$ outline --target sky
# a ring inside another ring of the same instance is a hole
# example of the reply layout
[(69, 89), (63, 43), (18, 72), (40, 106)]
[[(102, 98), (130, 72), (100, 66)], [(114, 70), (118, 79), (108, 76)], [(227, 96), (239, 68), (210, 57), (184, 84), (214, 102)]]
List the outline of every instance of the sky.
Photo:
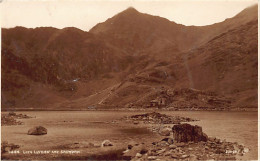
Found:
[(1, 21), (0, 22), (1, 26), (5, 28), (11, 28), (17, 26), (23, 26), (28, 28), (43, 27), (51, 26), (56, 28), (73, 27), (80, 28), (81, 30), (88, 31), (98, 23), (104, 22), (104, 21), (118, 13), (121, 12), (129, 7), (133, 7), (140, 12), (158, 16), (166, 18), (171, 21), (188, 26), (192, 25), (199, 26), (209, 25), (215, 23), (223, 21), (227, 18), (231, 18), (246, 8), (258, 3), (258, 0), (0, 0)]

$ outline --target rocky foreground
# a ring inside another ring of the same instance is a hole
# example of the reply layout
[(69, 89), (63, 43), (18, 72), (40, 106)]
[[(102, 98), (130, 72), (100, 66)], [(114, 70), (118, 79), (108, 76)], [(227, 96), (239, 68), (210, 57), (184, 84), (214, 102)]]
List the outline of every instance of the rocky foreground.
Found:
[(153, 142), (152, 145), (139, 144), (133, 145), (128, 145), (128, 149), (124, 152), (124, 156), (130, 156), (132, 160), (236, 160), (236, 156), (239, 155), (241, 156), (250, 150), (244, 146), (237, 143), (226, 142), (225, 140), (221, 140), (216, 138), (209, 138), (206, 134), (202, 132), (202, 128), (198, 126), (194, 126), (187, 124), (181, 124), (179, 125), (174, 125), (172, 128), (173, 136), (164, 138), (157, 142)]
[[(202, 131), (202, 127), (195, 125), (195, 126), (185, 123), (186, 122), (199, 121), (193, 118), (174, 116), (170, 116), (162, 114), (155, 112), (149, 113), (136, 115), (125, 117), (125, 121), (130, 122), (134, 124), (152, 124), (152, 126), (147, 127), (154, 132), (158, 132), (162, 139), (151, 144), (141, 143), (143, 144), (133, 143), (129, 144), (127, 149), (124, 152), (123, 156), (131, 158), (131, 160), (207, 160), (211, 159), (216, 160), (236, 160), (236, 156), (240, 155), (241, 156), (250, 150), (237, 143), (227, 142), (227, 141), (209, 137)], [(153, 125), (154, 124), (164, 125), (156, 129)], [(165, 126), (164, 124), (175, 124), (173, 125), (169, 125)]]
[(20, 146), (12, 143), (8, 143), (7, 141), (3, 141), (2, 143), (1, 141), (1, 154), (9, 152), (20, 148)]
[[(104, 151), (104, 149), (113, 147), (119, 150), (117, 151), (114, 149), (110, 151), (109, 160), (236, 160), (238, 156), (242, 156), (249, 151), (249, 149), (235, 142), (236, 143), (229, 142), (215, 138), (209, 137), (202, 131), (202, 127), (196, 125), (194, 126), (183, 122), (197, 121), (196, 119), (174, 116), (174, 117), (163, 114), (154, 112), (150, 113), (142, 114), (125, 117), (121, 119), (134, 125), (139, 126), (151, 124), (174, 124), (169, 129), (169, 125), (157, 131), (153, 131), (159, 133), (159, 140), (151, 143), (143, 142), (143, 143), (131, 141), (127, 146), (125, 150), (122, 151), (122, 147), (116, 147), (117, 145), (112, 142), (105, 140), (101, 145), (90, 143), (79, 143), (72, 145), (67, 145), (67, 148), (79, 149), (83, 148), (87, 148), (91, 149), (95, 148), (96, 150), (100, 148), (100, 151)], [(104, 159), (108, 156), (107, 152), (106, 154), (93, 155), (85, 158), (96, 159)]]

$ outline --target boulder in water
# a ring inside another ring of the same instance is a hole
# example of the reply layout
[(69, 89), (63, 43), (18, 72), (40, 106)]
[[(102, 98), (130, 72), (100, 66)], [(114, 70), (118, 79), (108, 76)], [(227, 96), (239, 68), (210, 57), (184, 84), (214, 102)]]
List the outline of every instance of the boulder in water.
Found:
[(30, 129), (29, 129), (27, 134), (30, 135), (43, 135), (47, 134), (47, 129), (45, 127), (41, 126), (37, 126), (35, 127), (34, 127)]
[(173, 133), (174, 140), (177, 142), (187, 142), (192, 141), (196, 142), (205, 141), (205, 143), (208, 139), (208, 136), (206, 134), (202, 132), (202, 127), (196, 125), (194, 126), (186, 123), (184, 124), (174, 125), (172, 129)]

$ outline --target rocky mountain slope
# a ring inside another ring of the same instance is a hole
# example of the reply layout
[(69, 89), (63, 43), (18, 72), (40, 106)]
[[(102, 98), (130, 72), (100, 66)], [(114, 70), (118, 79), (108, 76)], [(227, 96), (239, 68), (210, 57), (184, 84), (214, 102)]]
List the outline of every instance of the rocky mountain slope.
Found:
[[(3, 93), (2, 98), (3, 103), (7, 102), (8, 104), (15, 105), (17, 101), (25, 101), (20, 98), (25, 99), (35, 95), (34, 90), (38, 91), (37, 93), (47, 90), (47, 93), (39, 97), (45, 97), (51, 94), (50, 99), (53, 97), (53, 92), (61, 98), (69, 98), (77, 91), (77, 87), (76, 83), (80, 80), (84, 82), (100, 77), (105, 79), (108, 78), (113, 77), (113, 72), (117, 73), (127, 68), (127, 67), (134, 58), (126, 56), (122, 57), (118, 50), (107, 46), (104, 41), (98, 39), (91, 34), (74, 28), (66, 28), (61, 30), (44, 28), (29, 29), (18, 27), (11, 29), (3, 29), (2, 48), (2, 89)], [(42, 98), (33, 98), (37, 100)], [(48, 103), (50, 100), (46, 100)]]
[(241, 107), (257, 107), (257, 30), (258, 26), (257, 5), (246, 9), (234, 17), (223, 22), (203, 27), (180, 25), (163, 18), (138, 12), (133, 8), (129, 8), (104, 22), (97, 25), (87, 32), (74, 28), (57, 29), (53, 28), (41, 28), (29, 29), (20, 27), (9, 29), (2, 29), (2, 108), (49, 109), (86, 109), (94, 107), (115, 108), (127, 107), (144, 108), (154, 107), (181, 108), (215, 109)]
[[(124, 85), (120, 87), (116, 93), (116, 95), (121, 94), (122, 96), (115, 96), (109, 100), (112, 103), (117, 102), (122, 106), (128, 103), (138, 106), (150, 104), (151, 101), (165, 99), (165, 105), (172, 107), (206, 108), (207, 107), (211, 108), (211, 101), (215, 99), (215, 106), (224, 107), (257, 107), (257, 72), (258, 68), (257, 49), (257, 21), (252, 21), (248, 23), (228, 31), (216, 37), (200, 47), (196, 49), (181, 53), (174, 60), (167, 63), (158, 64), (148, 69), (142, 71), (133, 76), (129, 76)], [(172, 90), (176, 93), (182, 93), (181, 95), (171, 94), (167, 93)], [(124, 97), (130, 98), (134, 99), (127, 102), (121, 102), (123, 101), (127, 101), (127, 99), (120, 99)], [(185, 92), (180, 92), (187, 87), (190, 89)], [(191, 97), (187, 96), (187, 92), (192, 93)], [(199, 101), (194, 104), (193, 101)], [(215, 92), (212, 96), (211, 92)], [(204, 96), (200, 96), (202, 92)], [(140, 97), (133, 97), (137, 95)], [(164, 89), (161, 89), (162, 85)]]

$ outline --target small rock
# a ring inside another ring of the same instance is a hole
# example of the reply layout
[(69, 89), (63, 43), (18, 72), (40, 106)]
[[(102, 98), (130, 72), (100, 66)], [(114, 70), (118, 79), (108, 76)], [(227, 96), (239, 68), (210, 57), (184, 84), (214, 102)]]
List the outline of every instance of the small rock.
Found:
[(160, 131), (160, 135), (165, 136), (170, 136), (171, 130), (170, 128), (164, 128)]
[(136, 125), (140, 123), (137, 121), (132, 122)]
[(215, 139), (215, 142), (219, 144), (220, 143), (220, 139)]
[(157, 145), (164, 147), (168, 146), (170, 144), (168, 142), (164, 141), (160, 141)]
[(152, 150), (148, 152), (148, 155), (151, 156), (156, 156), (157, 154), (155, 153), (157, 152)]
[(184, 147), (186, 144), (182, 142), (178, 143), (176, 143), (176, 146), (179, 147)]
[(243, 151), (244, 153), (248, 153), (249, 152), (249, 148), (244, 148)]
[(128, 144), (128, 147), (138, 146), (140, 144), (134, 141), (130, 141)]
[(171, 157), (175, 159), (179, 159), (179, 156), (176, 154), (172, 154)]
[(171, 149), (176, 149), (177, 147), (177, 146), (173, 144), (168, 147)]
[(133, 145), (128, 145), (128, 149), (132, 149), (133, 147)]
[(154, 160), (158, 158), (155, 156), (148, 156), (149, 157), (146, 159), (150, 160)]
[(164, 141), (170, 144), (173, 144), (174, 142), (175, 141), (171, 138), (165, 138), (161, 140)]
[(166, 151), (168, 152), (164, 153), (164, 156), (171, 156), (172, 152), (170, 151)]
[(185, 155), (187, 154), (183, 155), (179, 158), (184, 159), (189, 157), (189, 155)]
[(124, 151), (123, 150), (123, 154), (127, 153), (131, 150), (127, 149)]
[(160, 149), (162, 150), (158, 150), (157, 153), (158, 154), (164, 153), (166, 150), (167, 149)]
[(220, 153), (218, 154), (223, 153), (223, 154), (227, 152), (223, 149), (219, 149), (215, 152), (218, 153)]
[(138, 153), (136, 153), (136, 157), (138, 158), (142, 157), (142, 154)]
[(144, 146), (140, 151), (140, 154), (146, 154), (148, 151)]
[(112, 142), (111, 142), (108, 140), (104, 140), (101, 145), (101, 147), (109, 146), (113, 146)]
[(192, 161), (198, 160), (197, 159), (196, 155), (192, 154), (190, 154), (189, 160)]
[(214, 137), (210, 137), (209, 136), (208, 141), (212, 142), (216, 142), (215, 141), (216, 138)]

